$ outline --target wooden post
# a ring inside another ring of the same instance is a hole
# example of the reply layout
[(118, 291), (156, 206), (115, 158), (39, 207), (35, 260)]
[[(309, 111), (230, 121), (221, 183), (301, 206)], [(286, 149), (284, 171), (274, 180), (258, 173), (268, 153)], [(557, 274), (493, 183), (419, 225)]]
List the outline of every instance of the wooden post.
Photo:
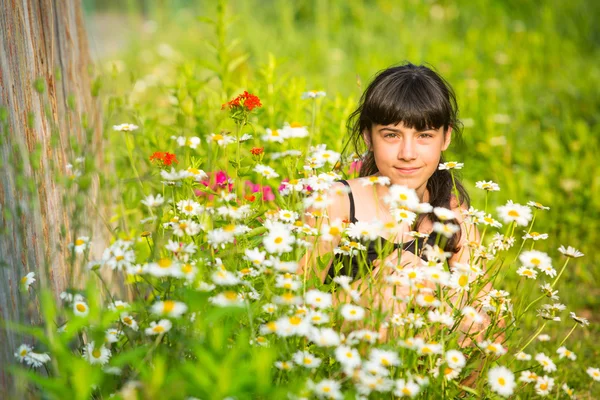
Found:
[[(0, 398), (12, 398), (15, 388), (11, 377), (4, 368), (16, 362), (13, 354), (22, 342), (31, 343), (31, 339), (6, 329), (2, 323), (8, 320), (36, 324), (40, 319), (39, 310), (31, 306), (34, 292), (22, 293), (18, 290), (20, 279), (31, 271), (36, 273), (37, 284), (52, 288), (56, 298), (68, 283), (68, 243), (72, 242), (70, 215), (64, 202), (62, 186), (57, 183), (57, 171), (65, 172), (67, 163), (73, 163), (78, 154), (74, 149), (94, 148), (94, 152), (84, 156), (95, 158), (97, 164), (102, 153), (102, 130), (97, 99), (92, 94), (91, 66), (80, 1), (76, 0), (0, 0)], [(92, 179), (91, 193), (97, 193), (97, 179)]]

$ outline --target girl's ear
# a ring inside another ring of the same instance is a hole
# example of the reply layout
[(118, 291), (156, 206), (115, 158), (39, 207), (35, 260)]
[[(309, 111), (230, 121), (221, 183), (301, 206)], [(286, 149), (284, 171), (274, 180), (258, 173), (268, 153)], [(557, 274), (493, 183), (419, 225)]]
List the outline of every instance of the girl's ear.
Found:
[(444, 142), (442, 147), (442, 151), (446, 151), (449, 146), (451, 142), (452, 126), (449, 126), (447, 131), (445, 132), (444, 137)]

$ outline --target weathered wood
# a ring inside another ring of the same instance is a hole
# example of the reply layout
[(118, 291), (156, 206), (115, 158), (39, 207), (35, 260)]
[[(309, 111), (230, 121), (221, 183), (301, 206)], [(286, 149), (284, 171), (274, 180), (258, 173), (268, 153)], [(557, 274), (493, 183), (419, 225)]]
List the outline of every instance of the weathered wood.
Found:
[[(70, 143), (73, 139), (81, 145), (90, 139), (95, 152), (87, 157), (101, 157), (101, 127), (97, 101), (91, 95), (90, 60), (80, 1), (76, 0), (0, 0), (0, 106), (8, 111), (6, 122), (0, 133), (0, 319), (33, 323), (39, 321), (39, 312), (29, 305), (32, 293), (19, 293), (19, 281), (27, 272), (34, 271), (39, 282), (52, 288), (56, 296), (66, 287), (68, 277), (67, 259), (69, 238), (69, 214), (63, 203), (61, 189), (57, 184), (54, 169), (63, 169), (79, 155), (73, 153)], [(24, 338), (0, 325), (0, 398), (6, 398), (12, 389), (11, 378), (3, 368), (15, 362), (13, 354)], [(45, 86), (45, 92), (41, 94), (33, 89), (37, 81), (38, 87)], [(61, 226), (66, 230), (68, 236), (61, 236)], [(86, 124), (93, 128), (86, 131), (82, 126)]]

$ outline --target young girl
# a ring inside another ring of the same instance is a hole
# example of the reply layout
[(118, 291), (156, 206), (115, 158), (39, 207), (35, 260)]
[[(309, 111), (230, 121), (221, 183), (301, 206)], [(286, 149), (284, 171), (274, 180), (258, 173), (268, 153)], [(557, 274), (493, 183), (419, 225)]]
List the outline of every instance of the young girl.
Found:
[[(444, 162), (442, 154), (450, 145), (452, 137), (460, 133), (460, 124), (455, 96), (449, 84), (429, 67), (408, 64), (384, 70), (377, 75), (362, 96), (358, 109), (351, 115), (348, 124), (352, 142), (357, 154), (364, 154), (358, 179), (336, 181), (329, 192), (326, 217), (309, 222), (322, 229), (333, 227), (335, 232), (346, 226), (357, 232), (354, 237), (368, 237), (368, 240), (340, 243), (340, 235), (327, 235), (331, 240), (316, 242), (312, 251), (304, 256), (299, 265), (308, 280), (316, 275), (322, 282), (345, 282), (334, 278), (344, 275), (352, 277), (353, 299), (360, 297), (360, 304), (371, 310), (376, 308), (388, 315), (402, 311), (403, 303), (396, 300), (410, 294), (410, 288), (392, 284), (391, 276), (408, 267), (420, 267), (427, 261), (448, 261), (448, 265), (468, 262), (469, 252), (464, 250), (466, 242), (477, 239), (476, 227), (463, 223), (461, 211), (469, 208), (469, 197), (461, 183), (452, 177), (449, 170), (439, 167)], [(390, 207), (394, 196), (408, 198), (415, 193), (402, 193), (403, 187), (415, 190), (421, 212), (413, 222), (405, 207)], [(444, 217), (444, 228), (455, 227), (456, 233), (433, 232), (434, 224), (441, 221), (439, 216)], [(348, 301), (351, 290), (337, 291), (342, 296), (339, 301)], [(448, 215), (432, 212), (433, 207), (454, 211)], [(335, 257), (321, 258), (337, 249)]]

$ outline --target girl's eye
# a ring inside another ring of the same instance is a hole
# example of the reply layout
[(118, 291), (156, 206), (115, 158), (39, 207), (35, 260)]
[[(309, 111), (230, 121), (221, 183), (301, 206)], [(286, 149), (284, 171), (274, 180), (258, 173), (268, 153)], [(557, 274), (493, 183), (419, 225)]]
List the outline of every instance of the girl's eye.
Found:
[(429, 138), (433, 137), (433, 135), (424, 133), (424, 134), (419, 135), (419, 138)]
[(384, 135), (384, 138), (391, 138), (396, 137), (396, 134), (394, 133), (388, 133)]

